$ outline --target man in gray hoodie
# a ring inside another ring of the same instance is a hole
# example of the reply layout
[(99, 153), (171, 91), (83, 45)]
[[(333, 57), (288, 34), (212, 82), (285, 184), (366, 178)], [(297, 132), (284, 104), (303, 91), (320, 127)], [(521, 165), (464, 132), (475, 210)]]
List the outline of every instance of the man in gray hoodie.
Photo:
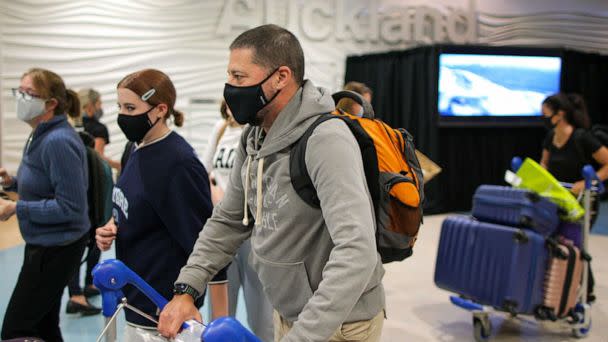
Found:
[(275, 341), (288, 342), (317, 341), (379, 341), (384, 318), (385, 298), (382, 282), (384, 270), (376, 249), (373, 205), (367, 187), (359, 147), (349, 128), (340, 120), (328, 120), (318, 126), (309, 139), (305, 157), (307, 170), (317, 191), (321, 209), (314, 208), (303, 201), (295, 191), (290, 180), (290, 150), (312, 123), (322, 114), (334, 110), (334, 103), (328, 91), (314, 86), (310, 80), (304, 80), (304, 56), (299, 41), (291, 32), (275, 25), (265, 25), (244, 32), (231, 44), (227, 83), (224, 92), (225, 99), (237, 122), (250, 124), (236, 156), (229, 186), (222, 201), (205, 224), (187, 264), (182, 270), (175, 284), (175, 296), (161, 313), (158, 329), (163, 336), (174, 337), (184, 320), (201, 318), (193, 302), (204, 290), (212, 276), (229, 263), (238, 247), (250, 236), (252, 248), (249, 261), (257, 272), (266, 293), (275, 310)]

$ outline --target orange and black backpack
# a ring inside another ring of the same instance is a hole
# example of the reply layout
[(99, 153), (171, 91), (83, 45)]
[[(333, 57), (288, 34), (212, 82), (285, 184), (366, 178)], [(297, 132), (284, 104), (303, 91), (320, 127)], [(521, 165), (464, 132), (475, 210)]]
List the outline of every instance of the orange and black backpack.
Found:
[(340, 110), (321, 115), (292, 147), (290, 158), (290, 176), (293, 187), (301, 198), (311, 206), (319, 208), (320, 203), (305, 164), (305, 157), (307, 141), (316, 127), (323, 122), (333, 119), (339, 119), (346, 123), (356, 139), (360, 148), (368, 187), (373, 201), (375, 212), (377, 249), (384, 263), (402, 260), (410, 256), (422, 221), (422, 206), (424, 199), (422, 170), (416, 155), (412, 136), (404, 129), (394, 129), (375, 117), (371, 105), (355, 92), (341, 91), (332, 96), (337, 104), (341, 98), (349, 98), (360, 104), (364, 110), (363, 117), (354, 116)]

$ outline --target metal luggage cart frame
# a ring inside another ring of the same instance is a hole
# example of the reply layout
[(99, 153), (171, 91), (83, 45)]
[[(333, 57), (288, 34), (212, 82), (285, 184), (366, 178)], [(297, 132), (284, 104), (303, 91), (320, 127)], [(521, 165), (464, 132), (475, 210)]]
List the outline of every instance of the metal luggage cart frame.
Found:
[[(581, 284), (579, 291), (577, 303), (571, 316), (556, 320), (570, 328), (573, 336), (579, 338), (583, 338), (587, 336), (591, 328), (591, 316), (590, 305), (587, 301), (587, 287), (589, 279), (589, 268), (590, 256), (583, 259), (583, 268)], [(449, 300), (455, 305), (472, 312), (473, 333), (476, 341), (487, 341), (491, 335), (492, 331), (492, 326), (489, 317), (490, 313), (498, 312), (505, 313), (492, 307), (484, 306), (469, 299), (452, 295)], [(591, 165), (585, 165), (582, 170), (582, 174), (585, 182), (585, 187), (582, 198), (585, 211), (582, 223), (582, 253), (589, 255), (589, 237), (591, 225), (591, 198), (593, 193), (598, 194), (605, 192), (604, 186)], [(514, 157), (511, 164), (513, 170), (518, 170), (522, 163), (522, 159), (518, 157)], [(562, 183), (565, 188), (571, 188), (574, 184)], [(511, 313), (511, 316), (516, 316), (516, 314)]]
[[(131, 284), (143, 293), (161, 310), (165, 307), (168, 301), (134, 272), (119, 260), (111, 259), (100, 263), (93, 269), (93, 283), (100, 290), (102, 298), (102, 312), (105, 318), (105, 326), (96, 342), (100, 342), (105, 338), (105, 342), (117, 342), (116, 319), (119, 313), (124, 309), (130, 310), (153, 322), (158, 323), (153, 317), (130, 305), (121, 290), (127, 284)], [(251, 342), (261, 342), (255, 335), (245, 328), (235, 319), (231, 317), (223, 317), (215, 320), (206, 325), (202, 323), (187, 322), (182, 324), (182, 329), (190, 329), (189, 324), (202, 324), (205, 328), (200, 341), (211, 342), (228, 342), (232, 341)]]
[[(128, 304), (126, 298), (121, 290), (127, 283), (133, 285), (141, 291), (160, 309), (164, 308), (168, 301), (163, 297), (140, 277), (119, 260), (107, 260), (98, 264), (93, 271), (93, 281), (95, 286), (100, 290), (102, 297), (102, 311), (106, 323), (104, 328), (96, 341), (99, 342), (106, 336), (105, 342), (114, 342), (117, 340), (116, 319), (119, 313), (124, 309), (128, 309), (155, 323), (159, 323), (154, 318), (138, 309)], [(187, 328), (188, 324), (184, 324), (181, 328)]]

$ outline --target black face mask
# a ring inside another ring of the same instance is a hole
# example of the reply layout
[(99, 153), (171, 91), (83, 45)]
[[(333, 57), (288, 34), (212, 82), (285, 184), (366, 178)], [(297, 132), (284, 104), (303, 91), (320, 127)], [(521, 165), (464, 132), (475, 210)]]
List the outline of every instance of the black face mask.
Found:
[(264, 94), (262, 87), (262, 85), (279, 69), (277, 68), (269, 74), (266, 78), (256, 85), (239, 87), (226, 83), (224, 90), (224, 98), (233, 115), (234, 119), (240, 124), (246, 124), (257, 125), (261, 124), (261, 121), (257, 119), (257, 113), (270, 103), (279, 94), (280, 90), (275, 93), (269, 101)]
[(159, 117), (153, 124), (150, 120), (147, 114), (156, 107), (152, 107), (147, 111), (141, 114), (134, 115), (118, 114), (117, 122), (120, 128), (123, 132), (129, 141), (133, 142), (140, 143), (149, 131), (160, 119)]
[(554, 128), (556, 126), (552, 123), (551, 119), (552, 121), (553, 116), (548, 116), (550, 117), (543, 116), (542, 121), (543, 119), (543, 123), (546, 129), (550, 130)]

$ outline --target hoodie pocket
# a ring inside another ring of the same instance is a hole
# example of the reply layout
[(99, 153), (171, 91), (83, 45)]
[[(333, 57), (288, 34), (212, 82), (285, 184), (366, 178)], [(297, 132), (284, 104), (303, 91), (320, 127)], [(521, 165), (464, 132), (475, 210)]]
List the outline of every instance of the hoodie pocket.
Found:
[(266, 260), (256, 254), (252, 248), (251, 259), (251, 264), (256, 271), (263, 286), (265, 292), (269, 300), (273, 306), (281, 315), (281, 316), (289, 321), (294, 322), (303, 308), (312, 296), (312, 291), (305, 266), (303, 262), (291, 263), (277, 263)]

